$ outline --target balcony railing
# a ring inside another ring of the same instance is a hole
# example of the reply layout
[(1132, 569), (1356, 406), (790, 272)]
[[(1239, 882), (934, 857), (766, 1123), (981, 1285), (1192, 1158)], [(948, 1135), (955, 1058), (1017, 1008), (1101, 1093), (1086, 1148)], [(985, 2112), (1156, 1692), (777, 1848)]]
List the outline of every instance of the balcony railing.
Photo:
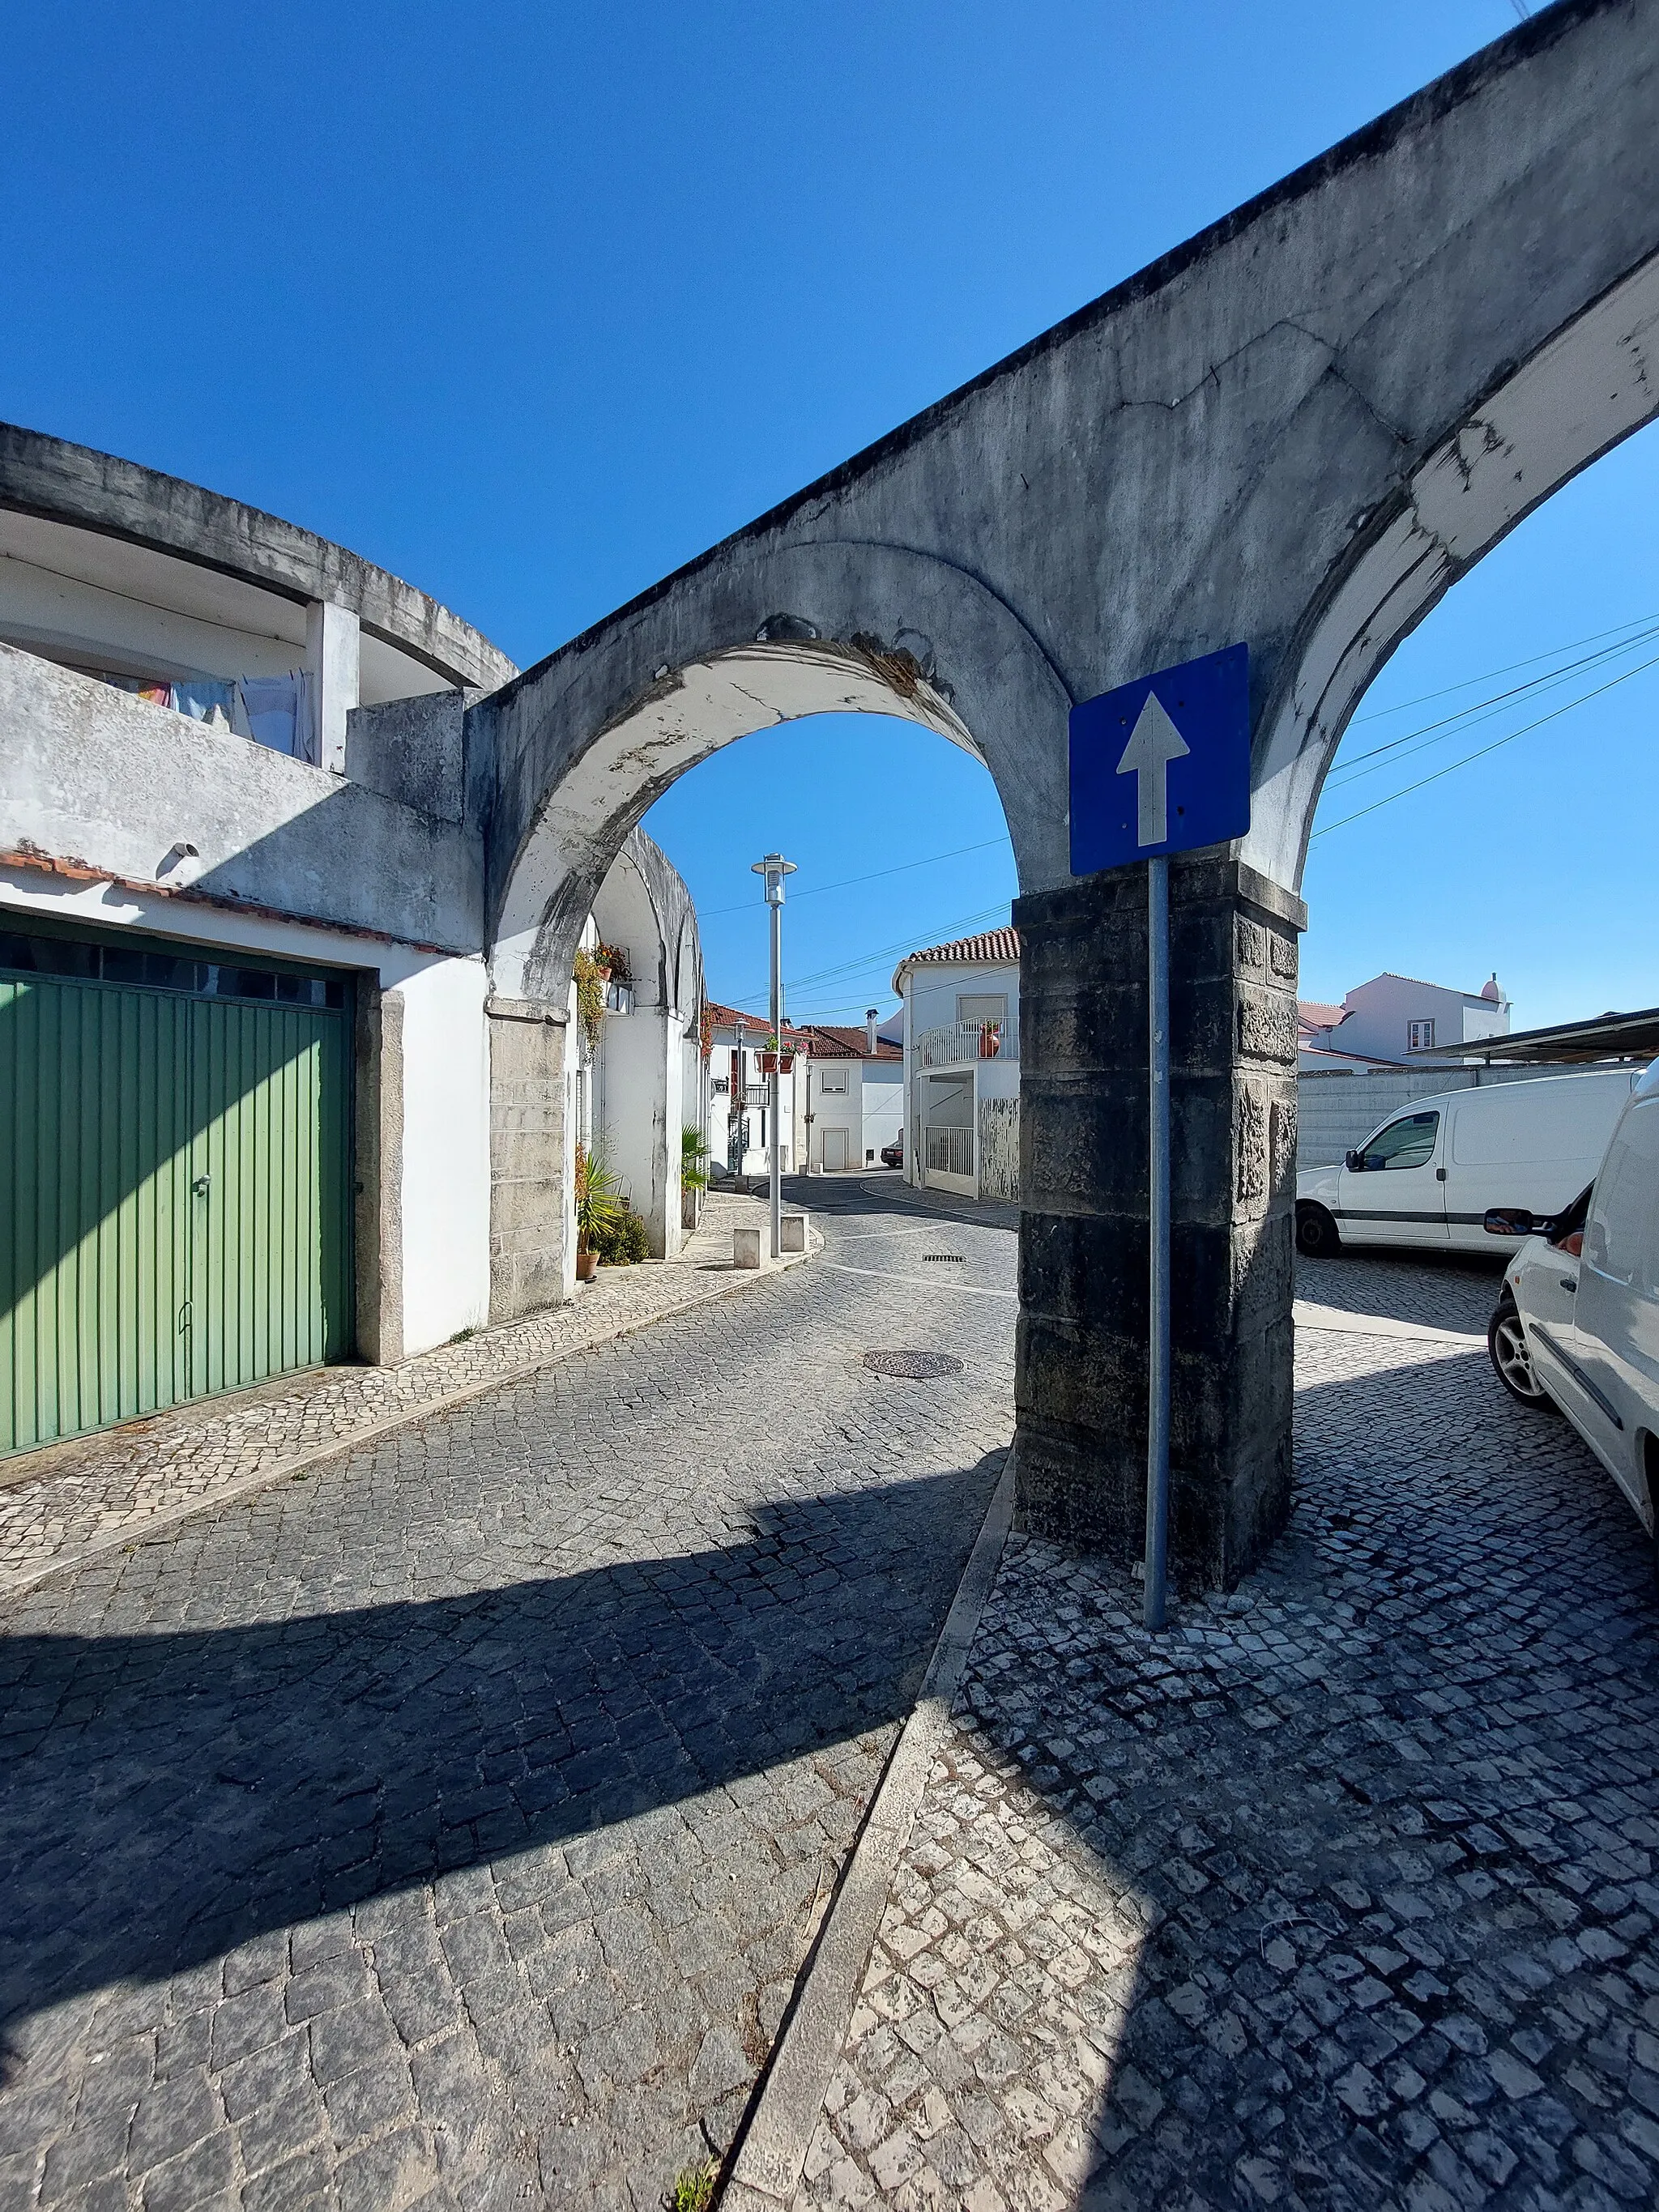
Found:
[(960, 1022), (925, 1030), (916, 1037), (913, 1049), (913, 1064), (924, 1067), (935, 1067), (985, 1060), (1017, 1058), (1017, 1044), (1007, 1024)]

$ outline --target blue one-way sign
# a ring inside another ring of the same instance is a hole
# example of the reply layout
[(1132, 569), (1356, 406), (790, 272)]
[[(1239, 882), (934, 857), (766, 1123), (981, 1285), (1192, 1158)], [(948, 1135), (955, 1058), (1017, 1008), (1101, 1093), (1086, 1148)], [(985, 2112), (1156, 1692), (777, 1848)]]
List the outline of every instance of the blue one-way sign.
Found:
[(1074, 707), (1070, 716), (1071, 867), (1078, 877), (1141, 860), (1220, 842), (1244, 834), (1249, 823), (1249, 741), (1247, 647), (1241, 643), (1132, 683)]

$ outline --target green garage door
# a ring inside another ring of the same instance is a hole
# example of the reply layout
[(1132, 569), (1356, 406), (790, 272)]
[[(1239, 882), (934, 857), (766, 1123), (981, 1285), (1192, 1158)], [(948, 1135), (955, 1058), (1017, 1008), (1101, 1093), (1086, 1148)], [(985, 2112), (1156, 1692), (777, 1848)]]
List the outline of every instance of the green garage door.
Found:
[(0, 1451), (19, 1450), (342, 1356), (349, 1347), (349, 1059), (344, 991), (338, 981), (66, 939), (0, 937)]

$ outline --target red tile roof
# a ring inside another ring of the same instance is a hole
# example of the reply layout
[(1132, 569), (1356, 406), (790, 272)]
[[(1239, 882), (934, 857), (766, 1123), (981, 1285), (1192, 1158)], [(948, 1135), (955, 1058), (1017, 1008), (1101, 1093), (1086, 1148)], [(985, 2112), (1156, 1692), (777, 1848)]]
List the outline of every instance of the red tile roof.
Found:
[[(800, 1033), (811, 1057), (871, 1059), (865, 1028), (807, 1024)], [(873, 1058), (881, 1060), (902, 1061), (903, 1050), (897, 1043), (878, 1038)]]
[(902, 979), (908, 969), (919, 964), (1018, 964), (1020, 955), (1018, 932), (1013, 927), (1006, 927), (907, 955), (894, 974), (893, 989), (902, 991)]

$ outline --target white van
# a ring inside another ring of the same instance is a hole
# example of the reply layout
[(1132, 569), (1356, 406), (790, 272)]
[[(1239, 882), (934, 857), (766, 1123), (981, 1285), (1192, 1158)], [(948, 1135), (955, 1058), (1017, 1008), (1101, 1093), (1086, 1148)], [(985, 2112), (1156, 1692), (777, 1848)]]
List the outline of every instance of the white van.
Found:
[(1493, 1207), (1522, 1207), (1542, 1218), (1559, 1214), (1595, 1176), (1619, 1117), (1642, 1073), (1638, 1067), (1623, 1067), (1455, 1091), (1417, 1100), (1386, 1121), (1340, 1165), (1299, 1171), (1295, 1215), (1298, 1249), (1310, 1255), (1326, 1255), (1347, 1244), (1496, 1253), (1518, 1249), (1520, 1238), (1496, 1239), (1484, 1229), (1486, 1213)]
[[(1659, 1065), (1658, 1060), (1642, 1077), (1624, 1109), (1591, 1190), (1529, 1238), (1509, 1267), (1488, 1338), (1494, 1368), (1510, 1394), (1528, 1405), (1559, 1407), (1613, 1476), (1647, 1528), (1655, 1533), (1659, 1488)], [(1533, 1227), (1528, 1209), (1496, 1208), (1495, 1231)]]

